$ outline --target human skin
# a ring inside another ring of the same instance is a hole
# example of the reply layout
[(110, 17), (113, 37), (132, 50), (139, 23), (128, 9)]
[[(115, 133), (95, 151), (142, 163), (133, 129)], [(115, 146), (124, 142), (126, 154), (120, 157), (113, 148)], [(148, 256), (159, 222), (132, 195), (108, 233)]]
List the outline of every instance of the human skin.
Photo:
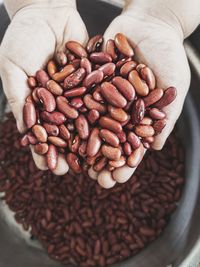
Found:
[[(156, 149), (161, 149), (165, 142), (181, 112), (185, 97), (189, 87), (190, 79), (190, 72), (186, 56), (183, 45), (183, 41), (196, 27), (200, 20), (200, 0), (180, 0), (175, 1), (169, 0), (164, 1), (160, 0), (128, 0), (125, 5), (121, 15), (116, 18), (110, 25), (106, 31), (104, 36), (106, 40), (114, 37), (117, 32), (121, 32), (125, 34), (131, 42), (134, 48), (136, 55), (138, 61), (147, 64), (154, 72), (157, 78), (157, 86), (164, 89), (170, 86), (176, 86), (178, 94), (176, 99), (170, 106), (165, 108), (167, 115), (167, 124), (162, 133), (156, 137), (153, 147)], [(13, 1), (7, 0), (5, 2), (7, 9), (12, 21), (6, 33), (0, 49), (0, 74), (2, 79), (5, 92), (14, 114), (20, 131), (24, 131), (25, 129), (22, 117), (22, 110), (25, 98), (29, 93), (26, 80), (28, 75), (34, 75), (37, 70), (43, 67), (52, 56), (55, 51), (62, 50), (67, 40), (76, 40), (85, 45), (88, 37), (86, 29), (76, 9), (75, 0), (56, 1), (54, 0), (17, 0), (13, 6)], [(125, 166), (110, 173), (104, 170), (102, 172), (93, 174), (97, 178), (104, 181), (103, 186), (107, 188), (111, 186), (106, 181), (111, 179), (111, 176), (119, 182), (124, 182), (130, 178), (135, 169)], [(68, 170), (68, 165), (60, 154), (58, 166), (55, 171), (56, 174), (65, 174)], [(36, 165), (41, 169), (47, 169), (46, 163), (44, 157), (37, 155), (32, 151)]]

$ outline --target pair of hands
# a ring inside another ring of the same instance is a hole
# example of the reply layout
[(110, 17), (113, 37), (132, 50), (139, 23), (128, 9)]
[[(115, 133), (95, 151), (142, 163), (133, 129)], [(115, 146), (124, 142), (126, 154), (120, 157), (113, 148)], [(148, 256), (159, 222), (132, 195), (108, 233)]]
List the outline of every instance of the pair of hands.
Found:
[[(85, 45), (88, 39), (87, 30), (76, 8), (75, 3), (69, 0), (60, 2), (44, 0), (29, 4), (16, 12), (2, 42), (0, 49), (0, 74), (5, 92), (12, 110), (16, 119), (18, 128), (21, 132), (25, 130), (22, 115), (22, 111), (25, 99), (29, 93), (29, 89), (27, 85), (27, 77), (35, 74), (38, 69), (43, 68), (54, 52), (63, 50), (65, 43), (69, 40), (75, 40)], [(104, 35), (105, 41), (114, 37), (116, 33), (121, 32), (125, 34), (132, 43), (139, 62), (146, 64), (151, 67), (157, 78), (157, 87), (166, 88), (174, 85), (177, 89), (177, 98), (171, 105), (164, 110), (167, 114), (167, 124), (162, 133), (156, 137), (153, 147), (156, 149), (161, 149), (173, 128), (175, 123), (181, 112), (184, 100), (189, 87), (190, 77), (190, 73), (188, 64), (183, 45), (183, 33), (180, 26), (165, 16), (164, 20), (158, 16), (145, 8), (138, 7), (132, 3), (123, 10), (121, 15), (114, 19), (107, 29)], [(88, 173), (94, 178), (101, 177), (101, 183), (104, 187), (108, 187), (114, 184), (112, 177), (119, 182), (124, 182), (129, 179), (135, 169), (125, 166), (116, 170), (112, 174), (104, 170), (98, 174), (93, 172)], [(54, 173), (60, 175), (68, 172), (68, 166), (63, 156), (59, 155), (58, 166)], [(46, 163), (44, 157), (38, 155), (32, 150), (34, 161), (39, 168), (43, 170), (47, 169)]]

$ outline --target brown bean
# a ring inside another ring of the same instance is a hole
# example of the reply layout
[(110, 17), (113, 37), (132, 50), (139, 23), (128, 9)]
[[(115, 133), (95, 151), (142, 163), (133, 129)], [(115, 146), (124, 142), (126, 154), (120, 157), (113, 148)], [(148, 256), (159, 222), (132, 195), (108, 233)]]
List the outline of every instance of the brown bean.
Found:
[(57, 67), (54, 61), (52, 60), (50, 60), (47, 65), (47, 70), (50, 77), (54, 77), (53, 76), (57, 71)]
[(154, 74), (150, 68), (146, 66), (143, 68), (141, 68), (140, 73), (141, 76), (143, 80), (145, 80), (150, 90), (154, 90), (155, 88), (156, 82)]
[(51, 113), (47, 112), (48, 111), (45, 111), (41, 112), (41, 117), (45, 122), (50, 123), (57, 125), (63, 124), (66, 120), (66, 118), (62, 113), (55, 111)]
[(34, 104), (31, 102), (26, 102), (23, 108), (23, 119), (25, 124), (28, 129), (32, 127), (36, 122), (36, 112)]
[(30, 76), (29, 76), (27, 80), (28, 85), (30, 89), (32, 89), (37, 86), (37, 82), (35, 78), (36, 77)]
[(56, 102), (54, 97), (51, 92), (50, 93), (47, 89), (43, 88), (38, 88), (37, 91), (37, 95), (39, 99), (43, 106), (44, 110), (46, 110), (48, 112), (53, 112), (55, 110), (56, 106)]
[(108, 105), (108, 111), (110, 115), (113, 119), (118, 121), (121, 122), (126, 122), (128, 120), (128, 116), (126, 112), (123, 109), (114, 107), (110, 105), (109, 107)]
[(47, 165), (50, 170), (53, 171), (56, 169), (58, 162), (58, 153), (57, 149), (54, 145), (50, 144), (48, 150), (46, 158), (47, 160)]
[(133, 151), (129, 157), (128, 156), (127, 162), (128, 166), (132, 167), (133, 168), (138, 166), (143, 157), (144, 153), (144, 148), (142, 144), (141, 143), (140, 147)]
[(69, 140), (70, 139), (70, 135), (71, 135), (69, 131), (65, 125), (63, 124), (59, 126), (59, 134), (61, 138), (65, 140)]
[(143, 96), (144, 96), (148, 95), (149, 91), (149, 89), (147, 85), (139, 76), (138, 72), (135, 70), (133, 70), (129, 73), (128, 78), (129, 81), (133, 86), (138, 95)]
[(126, 62), (120, 69), (120, 75), (124, 77), (125, 78), (127, 78), (129, 73), (134, 69), (136, 68), (137, 64), (137, 62), (136, 62), (132, 60), (133, 61)]
[(164, 94), (160, 100), (154, 104), (154, 107), (156, 107), (160, 109), (165, 108), (163, 107), (167, 106), (174, 101), (177, 95), (177, 91), (175, 87), (171, 87), (167, 88), (164, 92)]
[(49, 136), (48, 139), (48, 141), (57, 147), (66, 148), (67, 147), (67, 143), (61, 138), (56, 136)]
[(82, 58), (83, 57), (87, 57), (87, 53), (84, 47), (79, 43), (75, 41), (68, 41), (65, 45), (67, 49), (71, 51), (73, 53), (78, 57)]
[(67, 90), (64, 94), (65, 97), (70, 97), (68, 98), (73, 97), (81, 96), (86, 92), (87, 88), (85, 87), (76, 87), (78, 88), (74, 88), (70, 90)]
[(80, 67), (85, 69), (87, 74), (91, 73), (92, 69), (92, 66), (90, 61), (86, 58), (82, 58), (80, 62)]
[(69, 166), (74, 172), (78, 174), (82, 172), (82, 170), (80, 165), (80, 161), (77, 155), (73, 153), (68, 153), (66, 157), (67, 162)]
[(124, 166), (126, 164), (126, 160), (124, 156), (121, 156), (119, 160), (115, 161), (111, 160), (109, 161), (109, 165), (115, 168), (118, 168)]
[(120, 143), (125, 143), (126, 141), (126, 133), (123, 131), (119, 133), (117, 133), (117, 135), (119, 139)]
[(165, 112), (162, 111), (156, 108), (152, 108), (149, 110), (149, 114), (151, 118), (157, 120), (164, 119), (166, 116)]
[(100, 86), (96, 86), (96, 87), (92, 95), (94, 99), (95, 100), (101, 103), (104, 103), (104, 100), (100, 92), (101, 89)]
[(77, 98), (73, 98), (70, 102), (70, 105), (76, 109), (80, 109), (84, 104), (81, 98), (79, 97), (75, 97)]
[(139, 124), (142, 119), (144, 118), (145, 110), (145, 106), (144, 101), (140, 98), (138, 98), (133, 104), (132, 110), (131, 113), (131, 118), (133, 123), (135, 124)]
[(67, 57), (65, 53), (61, 51), (59, 52), (57, 52), (55, 56), (56, 62), (57, 62), (59, 66), (65, 66), (67, 63)]
[(138, 136), (132, 132), (129, 132), (127, 138), (127, 140), (131, 145), (133, 149), (137, 149), (141, 144), (141, 142)]
[(69, 105), (68, 102), (66, 98), (62, 96), (58, 96), (56, 100), (58, 110), (61, 112), (67, 117), (71, 119), (76, 119), (78, 116), (78, 111), (74, 108)]
[(154, 121), (153, 127), (155, 131), (155, 135), (160, 134), (165, 126), (166, 126), (167, 122), (167, 120), (165, 119), (161, 119), (163, 120), (159, 120), (155, 122)]
[(68, 141), (69, 150), (74, 153), (77, 153), (78, 151), (78, 149), (80, 145), (81, 141), (79, 136), (77, 134), (74, 138), (74, 135), (71, 134), (70, 139)]
[(117, 33), (115, 36), (114, 41), (116, 46), (121, 53), (128, 57), (132, 57), (134, 54), (134, 52), (125, 35), (121, 33)]
[(36, 73), (36, 77), (37, 81), (39, 84), (40, 85), (43, 87), (46, 87), (46, 83), (48, 82), (49, 78), (48, 74), (43, 70), (38, 70)]
[(94, 63), (99, 64), (103, 64), (107, 63), (112, 62), (112, 59), (110, 55), (104, 52), (92, 52), (94, 53), (90, 54), (90, 60)]
[(130, 101), (134, 100), (135, 96), (135, 90), (129, 81), (119, 76), (117, 76), (112, 79), (112, 81), (113, 83), (122, 94), (128, 101)]
[(104, 168), (106, 165), (108, 161), (109, 160), (105, 157), (100, 157), (93, 166), (94, 171), (99, 172), (104, 169)]
[(32, 129), (32, 131), (39, 142), (44, 143), (47, 141), (47, 133), (44, 127), (40, 125), (34, 125)]
[(115, 49), (115, 44), (113, 40), (111, 39), (109, 39), (106, 44), (106, 53), (110, 55), (113, 61), (114, 59), (114, 61), (117, 60), (118, 57), (116, 52)]
[(153, 121), (152, 119), (148, 117), (144, 117), (140, 122), (141, 125), (152, 125)]
[(157, 88), (152, 91), (145, 97), (143, 99), (146, 107), (150, 106), (155, 103), (161, 99), (164, 93), (164, 91), (162, 89), (158, 88)]
[(95, 156), (98, 152), (101, 146), (101, 140), (99, 136), (99, 129), (97, 128), (93, 128), (91, 131), (88, 141), (87, 148), (87, 156), (91, 157)]
[(132, 148), (130, 144), (127, 142), (125, 142), (123, 146), (123, 150), (125, 154), (125, 155), (130, 156), (132, 152)]
[(100, 134), (99, 134), (103, 141), (104, 141), (110, 145), (114, 147), (118, 147), (119, 145), (119, 139), (116, 134), (109, 130), (105, 129), (101, 129), (100, 132)]
[(73, 73), (76, 69), (73, 65), (69, 64), (70, 65), (67, 65), (62, 69), (58, 72), (53, 75), (52, 79), (56, 81), (56, 82), (60, 82), (64, 81), (66, 77)]
[(95, 85), (100, 83), (103, 79), (104, 77), (104, 73), (100, 70), (95, 70), (93, 71), (85, 77), (85, 78), (83, 82), (83, 86), (87, 88), (89, 88)]
[(116, 67), (114, 63), (107, 63), (105, 64), (100, 67), (99, 66), (99, 70), (103, 72), (104, 73), (104, 77), (110, 76), (113, 75), (114, 71), (115, 73), (115, 69)]
[(86, 70), (84, 68), (80, 68), (65, 78), (64, 83), (64, 88), (66, 89), (70, 89), (77, 86), (81, 83), (84, 78), (86, 74)]
[(59, 130), (58, 126), (52, 124), (44, 123), (43, 122), (43, 126), (48, 134), (54, 136), (58, 136), (59, 132)]
[(83, 99), (84, 103), (88, 109), (91, 109), (89, 110), (93, 109), (97, 110), (100, 114), (102, 114), (106, 113), (106, 106), (94, 100), (90, 94), (86, 94), (88, 95), (85, 95)]
[(100, 115), (98, 111), (94, 109), (90, 110), (87, 116), (87, 118), (90, 124), (93, 124), (99, 119)]
[(119, 69), (126, 63), (130, 61), (132, 61), (132, 57), (127, 57), (129, 58), (123, 58), (116, 62), (116, 68)]
[(112, 131), (116, 133), (118, 133), (122, 132), (122, 127), (120, 123), (118, 122), (117, 121), (105, 116), (102, 116), (99, 121), (99, 123), (101, 127)]
[(63, 90), (61, 86), (56, 82), (53, 80), (49, 80), (46, 85), (46, 88), (53, 94), (57, 96), (61, 95), (63, 94)]
[(154, 128), (152, 126), (148, 125), (139, 125), (135, 127), (135, 132), (138, 136), (142, 137), (146, 138), (144, 137), (149, 137), (154, 135), (155, 133)]
[(104, 157), (105, 156), (107, 158), (111, 160), (115, 160), (115, 161), (120, 159), (121, 155), (121, 150), (119, 148), (115, 148), (111, 146), (106, 145), (102, 145), (101, 150), (101, 151)]
[(126, 99), (122, 96), (116, 88), (115, 86), (108, 82), (105, 82), (101, 84), (101, 93), (104, 97), (111, 105), (121, 108), (125, 107), (127, 103)]
[(48, 151), (48, 149), (49, 147), (47, 143), (41, 143), (34, 145), (34, 152), (40, 155), (43, 155), (47, 153)]
[(75, 121), (75, 125), (79, 135), (81, 139), (85, 140), (86, 139), (89, 137), (89, 127), (88, 122), (86, 118), (82, 113)]
[(103, 42), (103, 36), (101, 35), (97, 35), (93, 37), (88, 41), (86, 48), (88, 53), (90, 53), (94, 52), (101, 47), (101, 46)]

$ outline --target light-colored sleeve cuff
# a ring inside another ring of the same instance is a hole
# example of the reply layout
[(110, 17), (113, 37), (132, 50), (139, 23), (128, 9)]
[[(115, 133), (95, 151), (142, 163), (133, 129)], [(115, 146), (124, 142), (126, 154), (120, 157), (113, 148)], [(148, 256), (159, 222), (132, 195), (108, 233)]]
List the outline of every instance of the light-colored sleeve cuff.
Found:
[(10, 0), (4, 0), (4, 2), (5, 6), (10, 18), (12, 19), (15, 14), (21, 9), (30, 5), (36, 6), (39, 7), (56, 7), (69, 5), (71, 7), (76, 8), (76, 0), (14, 0), (16, 1)]

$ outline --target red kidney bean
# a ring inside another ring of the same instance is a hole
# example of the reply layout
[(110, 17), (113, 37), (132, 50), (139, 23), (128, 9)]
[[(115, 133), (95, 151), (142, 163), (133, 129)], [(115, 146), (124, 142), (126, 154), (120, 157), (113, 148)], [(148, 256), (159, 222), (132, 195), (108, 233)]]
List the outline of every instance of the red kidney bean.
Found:
[(30, 129), (36, 122), (36, 112), (34, 104), (31, 102), (26, 102), (23, 108), (23, 119), (25, 124), (28, 129)]
[(61, 138), (65, 140), (69, 140), (71, 135), (67, 127), (63, 124), (59, 126), (59, 134)]
[(163, 94), (164, 93), (162, 89), (158, 88), (157, 88), (152, 91), (143, 99), (146, 107), (150, 106), (158, 101), (162, 98)]
[(76, 128), (81, 139), (85, 140), (86, 139), (89, 137), (89, 127), (88, 122), (85, 116), (81, 114), (76, 120), (75, 123)]
[(47, 70), (50, 77), (54, 77), (53, 76), (57, 71), (57, 67), (54, 61), (52, 60), (50, 60), (47, 65)]
[(161, 133), (164, 127), (165, 127), (167, 123), (166, 119), (162, 119), (162, 120), (155, 121), (153, 125), (154, 130), (156, 135)]
[(80, 145), (81, 141), (79, 136), (77, 135), (76, 134), (75, 138), (73, 134), (71, 134), (70, 139), (68, 141), (69, 150), (74, 153), (77, 153), (78, 151), (78, 149)]
[(154, 107), (158, 107), (157, 108), (161, 109), (166, 106), (167, 106), (175, 100), (177, 93), (177, 91), (175, 87), (171, 87), (167, 88), (164, 92), (164, 94), (160, 100), (154, 104)]
[(62, 138), (55, 136), (49, 136), (48, 139), (48, 141), (57, 147), (66, 148), (67, 146), (66, 140), (65, 142)]
[(108, 106), (108, 111), (111, 117), (116, 120), (120, 122), (126, 122), (128, 120), (128, 116), (126, 112), (123, 109), (114, 107), (112, 106)]
[(118, 57), (116, 52), (115, 49), (115, 44), (113, 40), (111, 39), (109, 39), (106, 44), (106, 53), (110, 55), (113, 61), (114, 59), (114, 61), (117, 60)]
[(79, 172), (80, 174), (82, 170), (80, 164), (79, 159), (77, 155), (73, 153), (68, 153), (66, 159), (69, 166), (74, 172), (78, 174)]
[(78, 88), (74, 88), (70, 90), (67, 90), (64, 94), (65, 97), (71, 97), (69, 98), (74, 97), (81, 96), (86, 92), (87, 88), (85, 87), (76, 87)]
[(120, 123), (118, 122), (117, 121), (105, 116), (103, 116), (99, 119), (99, 123), (101, 127), (112, 131), (116, 133), (118, 133), (122, 132), (122, 127)]
[(155, 77), (152, 71), (149, 67), (145, 66), (146, 67), (142, 68), (141, 67), (140, 74), (143, 80), (145, 80), (150, 90), (154, 90), (155, 88), (156, 82)]
[(99, 119), (100, 115), (98, 111), (94, 109), (91, 109), (88, 114), (87, 117), (88, 120), (90, 124), (93, 124)]
[(99, 129), (97, 128), (93, 128), (90, 134), (87, 145), (87, 156), (91, 157), (95, 156), (98, 152), (101, 146), (101, 140), (99, 134)]
[(86, 58), (82, 58), (80, 63), (80, 67), (85, 69), (87, 74), (91, 73), (92, 69), (92, 67), (90, 61)]
[(140, 146), (141, 142), (138, 136), (132, 132), (129, 132), (127, 138), (127, 140), (131, 145), (133, 149), (136, 149)]
[(142, 144), (141, 143), (140, 147), (133, 151), (129, 157), (128, 156), (127, 164), (131, 167), (133, 168), (138, 166), (140, 162), (141, 161), (144, 154), (144, 148)]
[(87, 57), (87, 53), (84, 47), (79, 43), (75, 41), (68, 41), (65, 46), (66, 46), (66, 48), (76, 55), (76, 56), (81, 58), (83, 57)]
[(110, 145), (114, 147), (118, 147), (119, 145), (119, 139), (116, 134), (109, 130), (105, 129), (101, 129), (100, 132), (99, 136), (103, 139), (102, 140), (106, 142)]
[(85, 95), (83, 99), (84, 103), (88, 109), (92, 110), (93, 109), (97, 110), (100, 114), (102, 114), (106, 113), (106, 106), (94, 100), (90, 94), (86, 94), (88, 95)]
[(119, 133), (117, 133), (117, 135), (119, 139), (120, 143), (122, 143), (126, 142), (126, 133), (123, 131)]
[(90, 59), (93, 63), (100, 64), (104, 64), (110, 62), (112, 62), (112, 60), (111, 56), (104, 52), (92, 52), (94, 53), (90, 54)]
[(77, 86), (81, 83), (84, 78), (86, 74), (86, 70), (84, 68), (80, 68), (65, 78), (64, 83), (64, 88), (66, 89), (70, 89)]
[(47, 140), (47, 133), (44, 127), (40, 125), (34, 125), (32, 129), (32, 131), (39, 142), (45, 143)]
[(130, 156), (132, 152), (132, 148), (130, 144), (127, 142), (125, 142), (123, 148), (123, 152), (124, 150), (125, 155)]
[(47, 153), (49, 148), (48, 144), (46, 143), (38, 143), (40, 144), (35, 144), (34, 147), (34, 152), (40, 155), (43, 155)]
[(93, 71), (85, 77), (84, 81), (83, 82), (83, 86), (87, 88), (89, 88), (95, 85), (100, 83), (103, 79), (104, 78), (104, 74), (103, 71), (99, 70), (95, 70)]
[(57, 65), (64, 66), (67, 64), (67, 57), (65, 53), (61, 51), (59, 52), (57, 52), (55, 56), (56, 62), (59, 64)]
[(134, 52), (127, 39), (122, 33), (119, 33), (115, 35), (114, 41), (116, 46), (121, 53), (128, 57), (132, 57), (134, 54)]
[(131, 119), (133, 123), (137, 124), (141, 123), (140, 122), (144, 117), (145, 112), (145, 108), (144, 101), (140, 98), (136, 100), (133, 104), (133, 105), (131, 113)]
[(33, 89), (34, 88), (37, 86), (37, 82), (35, 78), (36, 77), (30, 76), (29, 76), (27, 81), (29, 88)]
[(76, 119), (78, 116), (78, 111), (74, 108), (68, 104), (68, 102), (66, 98), (62, 96), (58, 96), (56, 100), (58, 110), (61, 112), (67, 117), (71, 119)]
[(47, 112), (51, 112), (55, 110), (56, 106), (56, 102), (54, 97), (47, 89), (43, 88), (38, 88), (37, 91), (37, 95), (39, 99), (43, 106), (44, 110), (49, 111)]
[(63, 90), (61, 86), (56, 82), (53, 80), (49, 80), (46, 85), (47, 89), (53, 94), (57, 96), (61, 95), (63, 94)]
[(121, 156), (121, 150), (119, 148), (115, 148), (111, 146), (106, 145), (102, 145), (101, 150), (101, 151), (103, 155), (104, 156), (109, 159), (112, 160), (119, 160)]
[(73, 73), (76, 69), (73, 65), (69, 64), (70, 65), (67, 65), (62, 69), (58, 72), (53, 75), (52, 79), (56, 81), (57, 82), (63, 82), (67, 76), (68, 76)]
[(141, 125), (152, 125), (153, 121), (152, 119), (148, 117), (144, 117), (140, 122)]
[(149, 125), (139, 125), (135, 127), (135, 132), (138, 136), (143, 137), (149, 137), (154, 135), (155, 133), (155, 131), (153, 127)]
[(42, 111), (44, 112), (41, 112), (41, 116), (42, 120), (46, 121), (45, 122), (57, 125), (63, 124), (66, 120), (66, 118), (62, 113), (54, 111), (55, 112), (50, 113), (46, 111)]
[(94, 171), (99, 172), (102, 170), (103, 170), (103, 169), (106, 165), (108, 161), (108, 159), (104, 157), (100, 157), (95, 163), (93, 166)]
[(56, 146), (55, 146), (51, 144), (50, 146), (49, 144), (49, 146), (46, 158), (47, 158), (47, 165), (50, 170), (53, 171), (56, 169), (58, 161), (58, 152)]
[(133, 70), (129, 73), (128, 78), (129, 82), (131, 83), (135, 90), (138, 95), (143, 96), (147, 96), (149, 92), (149, 89), (147, 85), (139, 76), (138, 72), (135, 70)]
[(136, 68), (137, 64), (138, 63), (134, 61), (131, 61), (127, 62), (123, 65), (122, 66), (120, 69), (120, 75), (126, 78), (127, 78), (129, 73), (134, 69)]
[(162, 111), (156, 108), (152, 108), (149, 110), (149, 114), (151, 118), (157, 120), (164, 119), (166, 116), (166, 114)]
[(107, 63), (105, 64), (100, 67), (99, 66), (99, 70), (103, 72), (104, 76), (104, 77), (113, 75), (114, 71), (115, 73), (115, 68), (116, 68), (114, 63)]
[(45, 87), (47, 82), (48, 82), (49, 78), (48, 74), (43, 70), (38, 70), (36, 73), (36, 77), (37, 81), (39, 84), (40, 85), (43, 87)]
[(80, 109), (84, 104), (81, 98), (79, 97), (75, 98), (73, 98), (70, 103), (70, 105), (76, 109)]
[(101, 46), (103, 42), (103, 36), (101, 35), (97, 35), (93, 37), (88, 41), (86, 48), (88, 53), (91, 53), (97, 51)]
[(52, 124), (44, 123), (43, 122), (43, 126), (48, 134), (54, 136), (58, 136), (59, 132), (59, 130), (58, 126)]
[(134, 100), (135, 96), (135, 90), (129, 81), (119, 76), (117, 76), (112, 79), (113, 84), (117, 87), (117, 88), (123, 95), (128, 101), (130, 101)]

